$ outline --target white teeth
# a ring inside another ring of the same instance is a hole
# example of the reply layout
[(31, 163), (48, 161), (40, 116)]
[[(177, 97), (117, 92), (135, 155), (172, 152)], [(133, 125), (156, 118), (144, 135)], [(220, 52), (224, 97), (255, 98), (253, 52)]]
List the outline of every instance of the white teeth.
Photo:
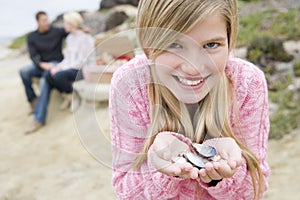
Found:
[(204, 79), (197, 80), (193, 80), (195, 81), (185, 79), (181, 77), (178, 77), (178, 80), (185, 85), (192, 86), (194, 86), (200, 84), (203, 80)]

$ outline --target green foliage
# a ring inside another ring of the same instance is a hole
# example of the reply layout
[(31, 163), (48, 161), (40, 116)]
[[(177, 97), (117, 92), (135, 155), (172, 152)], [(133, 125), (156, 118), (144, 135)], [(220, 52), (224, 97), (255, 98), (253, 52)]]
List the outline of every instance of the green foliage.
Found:
[(105, 14), (109, 12), (111, 10), (109, 9), (108, 9), (104, 8), (106, 9), (101, 9), (97, 12), (99, 12), (103, 14)]
[(254, 39), (250, 44), (247, 49), (247, 58), (249, 61), (254, 63), (262, 67), (265, 73), (271, 73), (275, 70), (273, 66), (268, 66), (269, 61), (289, 62), (294, 58), (293, 55), (288, 54), (284, 48), (283, 46), (283, 42), (282, 40), (269, 37), (261, 37)]
[(9, 48), (14, 49), (18, 49), (23, 46), (26, 45), (26, 40), (27, 34), (23, 35), (19, 37), (18, 37), (12, 41), (12, 42), (9, 46)]
[(299, 39), (300, 33), (300, 25), (299, 27), (300, 20), (298, 19), (298, 15), (299, 9), (293, 8), (286, 12), (280, 12), (273, 18), (272, 25), (272, 31), (277, 37), (281, 37), (289, 39)]
[(270, 126), (270, 130), (269, 139), (280, 139), (285, 135), (292, 131), (293, 129), (297, 128), (297, 120), (296, 118), (297, 114), (298, 113), (294, 112), (285, 113), (281, 111), (276, 114), (275, 117), (270, 120), (271, 125)]
[(294, 72), (295, 76), (300, 77), (300, 60), (296, 60), (293, 67)]
[(258, 61), (261, 56), (263, 55), (263, 51), (259, 49), (254, 49), (250, 51), (248, 51), (249, 56), (248, 54), (248, 57), (249, 61)]
[(287, 88), (292, 82), (292, 76), (290, 73), (286, 78), (286, 80), (282, 82), (278, 82), (276, 86), (277, 86), (277, 91), (269, 91), (269, 96), (270, 100), (278, 105), (278, 109), (276, 113), (270, 119), (270, 132), (269, 139), (279, 139), (290, 132), (297, 127), (298, 121), (297, 123), (297, 119), (300, 115), (300, 99), (299, 94), (292, 91)]
[[(276, 80), (272, 80), (274, 81), (268, 83), (269, 85), (269, 91), (271, 86), (272, 90), (268, 92), (274, 91), (275, 92), (281, 92), (287, 90), (288, 86), (291, 85), (292, 81), (292, 75), (293, 74), (289, 73), (285, 75), (284, 74), (280, 75)], [(266, 74), (267, 81), (270, 77), (269, 74)], [(279, 103), (275, 101), (277, 100), (271, 98), (271, 100), (277, 103)]]
[(298, 15), (299, 11), (299, 8), (293, 8), (285, 12), (277, 10), (273, 8), (274, 9), (269, 9), (252, 14), (247, 16), (243, 16), (240, 18), (238, 38), (237, 39), (237, 46), (247, 46), (249, 42), (254, 40), (259, 37), (281, 38), (285, 40), (290, 39), (300, 39), (300, 25), (299, 27), (300, 20)]

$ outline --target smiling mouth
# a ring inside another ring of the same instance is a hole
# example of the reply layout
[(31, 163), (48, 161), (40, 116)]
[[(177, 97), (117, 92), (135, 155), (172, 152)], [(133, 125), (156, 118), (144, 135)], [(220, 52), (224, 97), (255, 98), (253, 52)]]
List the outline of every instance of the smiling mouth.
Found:
[(178, 77), (179, 82), (187, 86), (196, 86), (202, 83), (204, 80), (203, 78), (196, 80), (189, 80), (178, 76), (177, 79)]

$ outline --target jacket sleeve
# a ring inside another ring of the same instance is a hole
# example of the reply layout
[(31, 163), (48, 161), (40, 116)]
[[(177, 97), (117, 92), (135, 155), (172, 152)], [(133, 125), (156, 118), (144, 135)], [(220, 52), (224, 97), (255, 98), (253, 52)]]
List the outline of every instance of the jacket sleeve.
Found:
[(41, 62), (41, 57), (38, 52), (34, 44), (33, 39), (31, 34), (30, 33), (27, 37), (27, 45), (30, 57), (35, 66), (39, 67), (39, 63)]
[[(153, 166), (150, 159), (148, 159), (137, 169), (132, 169), (132, 164), (143, 145), (146, 135), (149, 122), (149, 110), (147, 106), (147, 91), (144, 85), (136, 82), (135, 80), (143, 82), (143, 78), (138, 78), (138, 72), (128, 73), (123, 73), (122, 70), (118, 70), (114, 74), (111, 84), (110, 97), (110, 101), (109, 105), (110, 109), (110, 117), (111, 137), (113, 158), (112, 167), (112, 182), (117, 194), (120, 199), (168, 199), (177, 195), (180, 189), (179, 185), (182, 180), (181, 178), (171, 177), (165, 175), (157, 171)], [(132, 74), (132, 76), (127, 74)]]
[[(267, 163), (268, 138), (269, 130), (268, 101), (268, 96), (267, 85), (263, 74), (260, 70), (256, 69), (254, 75), (249, 78), (249, 81), (245, 83), (245, 87), (238, 87), (236, 92), (238, 100), (238, 111), (240, 126), (240, 130), (236, 130), (236, 134), (240, 141), (256, 155), (260, 162), (260, 166), (265, 180), (264, 191), (266, 191), (268, 187), (267, 179), (270, 173), (269, 167)], [(230, 178), (226, 178), (221, 181), (215, 186), (210, 186), (200, 181), (201, 186), (213, 197), (216, 199), (246, 200), (254, 198), (254, 189), (252, 183), (252, 179), (247, 167), (245, 159), (243, 163), (237, 170), (234, 176)], [(246, 78), (242, 78), (244, 83), (247, 78)], [(262, 198), (261, 194), (260, 198)]]
[(63, 69), (67, 69), (71, 68), (78, 69), (82, 68), (86, 64), (94, 66), (96, 62), (96, 60), (94, 51), (94, 41), (92, 37), (90, 35), (84, 34), (85, 35), (81, 35), (81, 37), (72, 38), (68, 36), (66, 40), (66, 46), (65, 55), (63, 61), (58, 64), (59, 65), (63, 67)]

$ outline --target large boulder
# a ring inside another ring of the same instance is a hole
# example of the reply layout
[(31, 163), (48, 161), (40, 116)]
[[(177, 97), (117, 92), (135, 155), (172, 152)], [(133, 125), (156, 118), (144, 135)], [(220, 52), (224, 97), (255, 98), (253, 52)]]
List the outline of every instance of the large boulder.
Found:
[(129, 4), (135, 6), (137, 6), (139, 2), (139, 0), (102, 0), (100, 4), (100, 9), (108, 9), (118, 5), (125, 4)]
[[(125, 12), (121, 11), (119, 11), (111, 10), (111, 11), (103, 13), (98, 11), (90, 12), (79, 12), (82, 16), (84, 20), (84, 26), (90, 29), (91, 29), (91, 35), (95, 35), (99, 33), (107, 31), (125, 22), (128, 18), (128, 17)], [(53, 22), (52, 25), (56, 26), (61, 27), (63, 26), (63, 22), (62, 15), (64, 14), (60, 14)]]

